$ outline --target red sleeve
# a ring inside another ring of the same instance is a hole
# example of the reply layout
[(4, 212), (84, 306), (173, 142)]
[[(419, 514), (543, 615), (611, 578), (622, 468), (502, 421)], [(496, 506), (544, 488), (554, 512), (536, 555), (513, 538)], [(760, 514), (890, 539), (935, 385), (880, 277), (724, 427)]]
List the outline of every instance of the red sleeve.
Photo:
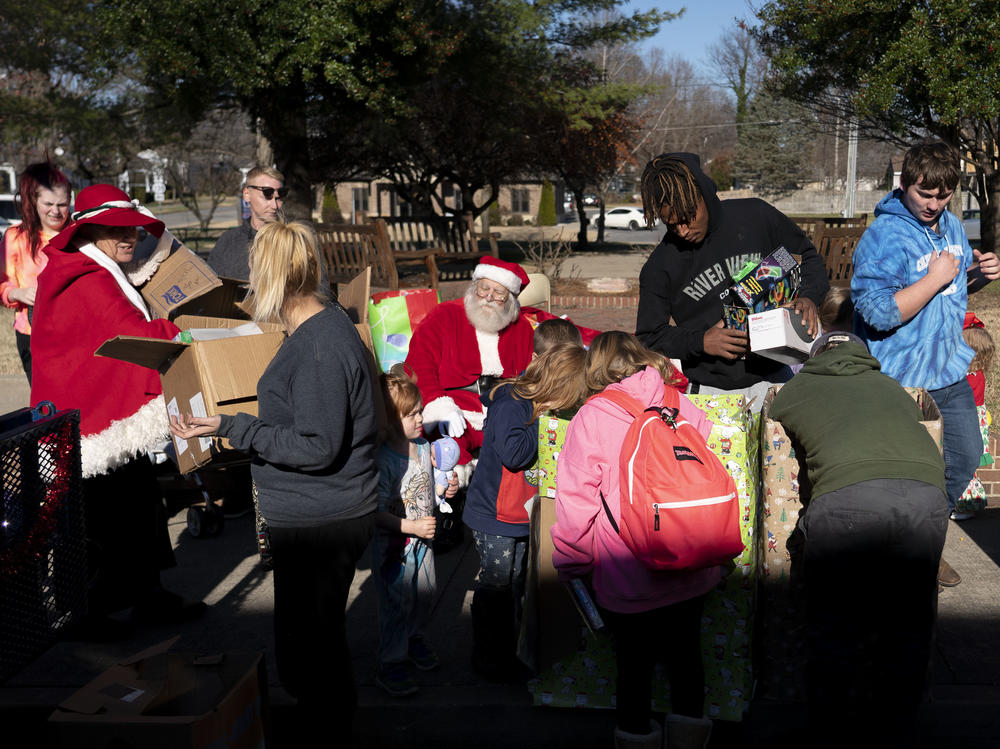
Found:
[(981, 370), (967, 374), (967, 378), (972, 388), (974, 395), (976, 405), (981, 406), (985, 405), (985, 373)]

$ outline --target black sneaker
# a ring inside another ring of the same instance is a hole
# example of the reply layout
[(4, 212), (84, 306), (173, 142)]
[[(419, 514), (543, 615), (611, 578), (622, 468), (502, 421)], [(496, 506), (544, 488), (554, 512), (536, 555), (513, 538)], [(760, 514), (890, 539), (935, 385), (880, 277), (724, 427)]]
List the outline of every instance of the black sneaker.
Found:
[(409, 642), (408, 655), (409, 660), (413, 663), (416, 668), (422, 671), (429, 671), (433, 670), (439, 666), (440, 662), (437, 656), (426, 644), (423, 637), (412, 637)]
[(401, 663), (392, 663), (380, 667), (375, 679), (375, 684), (381, 688), (392, 697), (404, 697), (415, 693), (420, 690), (405, 664)]

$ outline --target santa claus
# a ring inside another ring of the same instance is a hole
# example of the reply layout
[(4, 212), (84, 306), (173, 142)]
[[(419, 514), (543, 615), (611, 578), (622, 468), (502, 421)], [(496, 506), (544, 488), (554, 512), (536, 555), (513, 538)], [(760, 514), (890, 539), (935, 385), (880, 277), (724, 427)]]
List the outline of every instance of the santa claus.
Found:
[(529, 284), (528, 276), (519, 265), (487, 256), (478, 264), (473, 273), (473, 278), (462, 299), (441, 303), (419, 324), (412, 337), (406, 362), (413, 373), (424, 403), (423, 418), (427, 433), (437, 431), (455, 438), (461, 449), (460, 465), (469, 464), (474, 450), (481, 446), (485, 409), (480, 399), (499, 379), (518, 376), (532, 359), (533, 327), (521, 311), (517, 296)]

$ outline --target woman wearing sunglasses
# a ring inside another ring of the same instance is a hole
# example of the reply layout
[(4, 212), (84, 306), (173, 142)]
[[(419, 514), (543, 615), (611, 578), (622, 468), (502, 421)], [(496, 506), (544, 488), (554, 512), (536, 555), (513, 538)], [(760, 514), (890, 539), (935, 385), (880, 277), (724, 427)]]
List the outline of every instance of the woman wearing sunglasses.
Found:
[(208, 263), (218, 276), (249, 281), (248, 250), (256, 234), (265, 226), (275, 221), (281, 214), (283, 202), (288, 190), (283, 184), (283, 175), (272, 167), (257, 166), (247, 174), (242, 196), (249, 207), (250, 215), (244, 223), (223, 233), (208, 257)]

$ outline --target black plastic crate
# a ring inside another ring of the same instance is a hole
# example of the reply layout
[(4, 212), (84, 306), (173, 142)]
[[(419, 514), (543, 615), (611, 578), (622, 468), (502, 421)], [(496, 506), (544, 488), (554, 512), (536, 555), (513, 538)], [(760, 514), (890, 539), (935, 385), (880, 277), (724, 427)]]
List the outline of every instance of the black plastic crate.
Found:
[(24, 409), (0, 416), (0, 620), (0, 682), (5, 681), (49, 647), (61, 631), (86, 614), (88, 579), (84, 510), (81, 480), (79, 410), (56, 412), (44, 409)]

